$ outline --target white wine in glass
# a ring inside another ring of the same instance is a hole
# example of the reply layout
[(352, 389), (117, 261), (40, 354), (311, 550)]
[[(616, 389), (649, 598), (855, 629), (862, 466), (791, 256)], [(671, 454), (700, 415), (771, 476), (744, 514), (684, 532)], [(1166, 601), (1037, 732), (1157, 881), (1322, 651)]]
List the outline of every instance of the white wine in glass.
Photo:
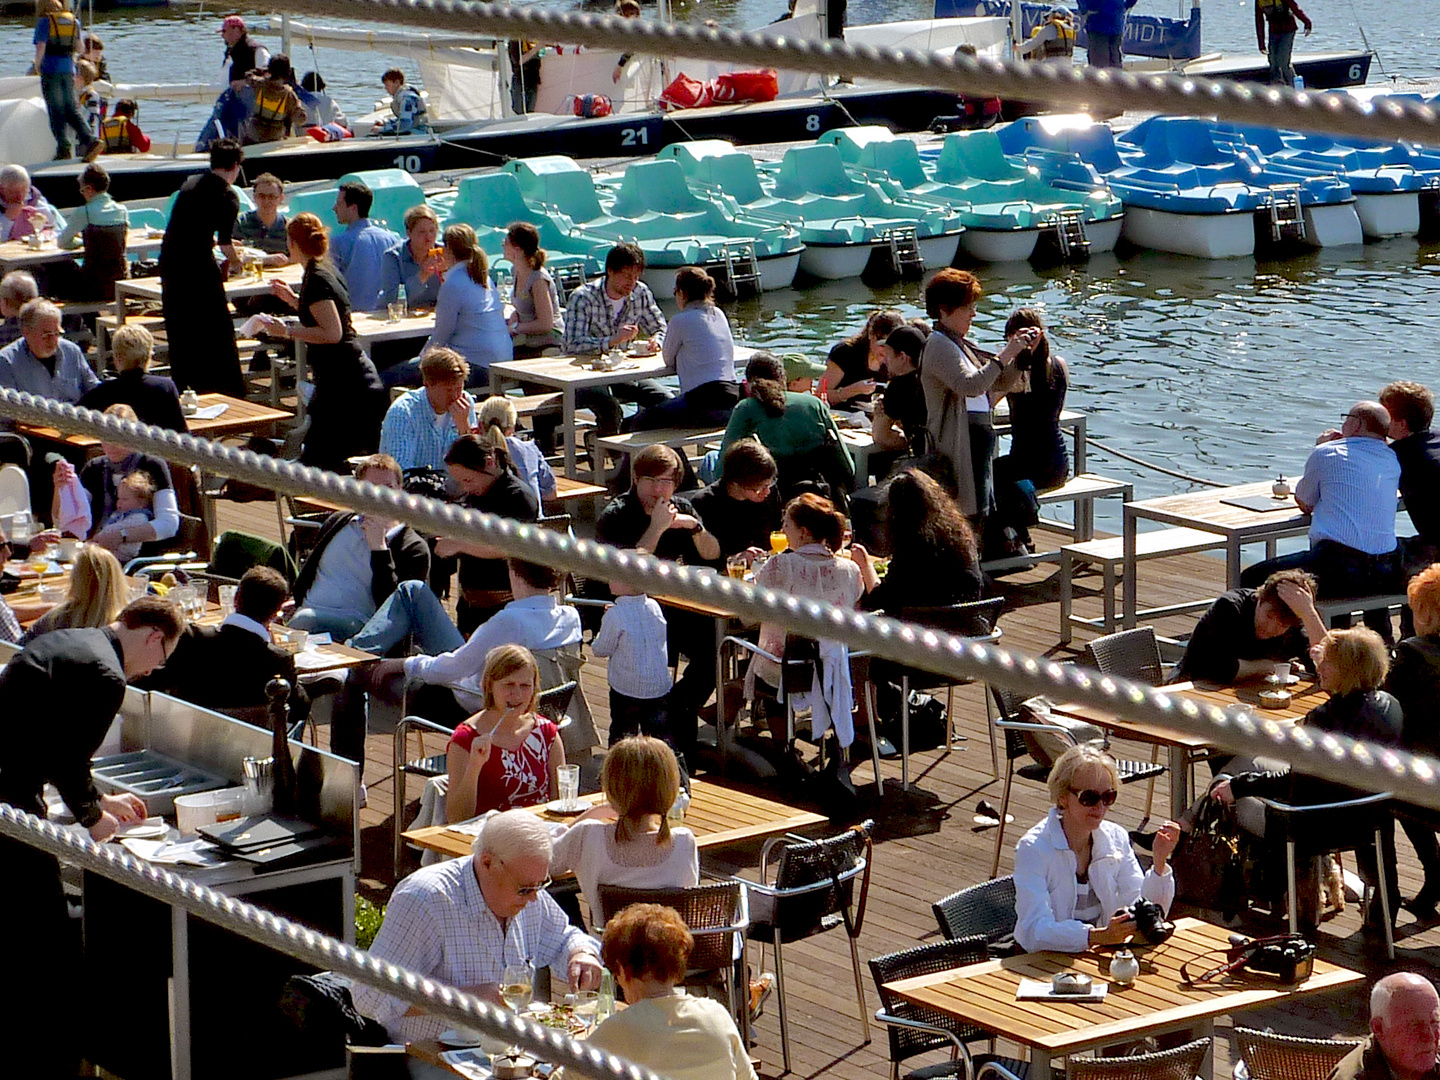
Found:
[(533, 996), (533, 970), (528, 964), (514, 964), (505, 966), (500, 987), (501, 996), (508, 1008), (518, 1014), (530, 1004)]

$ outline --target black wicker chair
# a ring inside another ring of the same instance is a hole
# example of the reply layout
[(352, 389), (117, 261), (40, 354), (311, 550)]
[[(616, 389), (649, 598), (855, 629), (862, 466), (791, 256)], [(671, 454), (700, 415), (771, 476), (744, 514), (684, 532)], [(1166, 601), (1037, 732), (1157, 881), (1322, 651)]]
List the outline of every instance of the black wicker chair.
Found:
[(947, 939), (957, 940), (980, 936), (990, 945), (1013, 935), (1016, 923), (1016, 891), (1013, 874), (962, 889), (931, 904), (938, 926)]
[(1126, 1057), (1069, 1057), (1066, 1062), (1066, 1080), (1196, 1080), (1206, 1055), (1211, 1051), (1212, 1039), (1207, 1037), (1167, 1050)]
[[(1154, 627), (1145, 626), (1096, 638), (1085, 645), (1086, 663), (1103, 674), (1122, 677), (1155, 687), (1169, 682)], [(1151, 776), (1147, 783), (1145, 812), (1140, 825), (1142, 830), (1151, 817), (1156, 776)], [(1160, 748), (1158, 743), (1152, 746), (1151, 765), (1158, 765)], [(1107, 732), (1106, 745), (1109, 741)]]
[(868, 962), (882, 1006), (874, 1017), (888, 1029), (892, 1080), (898, 1080), (901, 1063), (921, 1054), (949, 1048), (956, 1055), (949, 1061), (908, 1072), (906, 1080), (938, 1080), (949, 1077), (970, 1078), (979, 1064), (996, 1060), (1020, 1077), (1026, 1076), (1026, 1064), (1018, 1060), (970, 1055), (965, 1043), (994, 1037), (987, 1030), (960, 1022), (940, 1012), (908, 1002), (885, 988), (891, 982), (969, 965), (987, 959), (987, 942), (981, 935), (940, 942), (931, 943), (873, 958)]
[(1302, 1038), (1236, 1026), (1233, 1030), (1239, 1058), (1245, 1063), (1251, 1080), (1327, 1080), (1340, 1060), (1361, 1044), (1357, 1041)]

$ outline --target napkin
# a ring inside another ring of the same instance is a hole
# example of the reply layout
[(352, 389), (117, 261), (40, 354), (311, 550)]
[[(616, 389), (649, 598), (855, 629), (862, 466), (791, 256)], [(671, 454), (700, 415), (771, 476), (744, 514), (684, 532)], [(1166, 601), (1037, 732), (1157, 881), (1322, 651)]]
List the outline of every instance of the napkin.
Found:
[(222, 402), (214, 405), (198, 408), (192, 416), (198, 419), (213, 420), (224, 414), (228, 409), (228, 404)]

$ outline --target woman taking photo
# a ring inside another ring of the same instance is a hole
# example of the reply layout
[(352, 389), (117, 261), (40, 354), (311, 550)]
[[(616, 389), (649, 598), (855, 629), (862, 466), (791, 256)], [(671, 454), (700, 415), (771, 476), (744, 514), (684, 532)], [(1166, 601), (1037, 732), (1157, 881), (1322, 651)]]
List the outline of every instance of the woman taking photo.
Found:
[(1086, 743), (1070, 747), (1055, 761), (1047, 783), (1054, 806), (1045, 820), (1030, 829), (1017, 845), (1014, 878), (1017, 897), (1016, 941), (1028, 952), (1047, 950), (1079, 954), (1095, 946), (1121, 944), (1136, 931), (1135, 919), (1124, 911), (1143, 896), (1168, 911), (1175, 896), (1175, 877), (1167, 863), (1179, 840), (1179, 825), (1167, 820), (1154, 836), (1153, 869), (1141, 871), (1125, 828), (1105, 819), (1118, 794), (1119, 775), (1115, 760), (1098, 746)]
[(855, 483), (854, 463), (827, 408), (816, 396), (788, 391), (785, 366), (774, 354), (761, 350), (752, 355), (745, 372), (747, 396), (732, 411), (719, 452), (722, 460), (732, 443), (753, 435), (773, 454), (779, 471), (779, 485), (782, 496), (791, 495), (800, 484), (822, 484), (829, 488), (834, 499), (843, 500)]
[(435, 329), (422, 352), (442, 345), (455, 350), (470, 363), (470, 386), (488, 385), (490, 363), (512, 360), (513, 347), (499, 292), (490, 282), (488, 261), (471, 226), (461, 224), (448, 226), (444, 234), (444, 249), (440, 260), (444, 278), (438, 293)]
[[(1394, 747), (1402, 743), (1404, 719), (1399, 702), (1383, 689), (1389, 669), (1389, 656), (1380, 636), (1367, 628), (1332, 630), (1311, 650), (1319, 686), (1331, 696), (1298, 721), (1307, 728)], [(1248, 796), (1271, 799), (1294, 806), (1315, 805), (1362, 797), (1364, 792), (1286, 769), (1237, 773), (1214, 784), (1209, 794), (1228, 805)], [(1296, 866), (1300, 879), (1296, 911), (1302, 927), (1317, 924), (1317, 860), (1309, 859)], [(1393, 920), (1399, 895), (1393, 847), (1393, 828), (1383, 829), (1386, 852), (1387, 887), (1392, 901), (1391, 916)], [(1277, 896), (1285, 890), (1285, 849), (1283, 841), (1268, 847), (1267, 880), (1278, 880)], [(1262, 838), (1267, 835), (1263, 811), (1259, 803), (1239, 806), (1237, 818), (1242, 827)], [(1373, 887), (1378, 881), (1373, 851), (1369, 846), (1357, 850), (1356, 859), (1361, 877)], [(1365, 917), (1365, 927), (1371, 931), (1382, 928), (1377, 892)]]
[(980, 349), (967, 339), (983, 289), (972, 273), (946, 268), (934, 275), (926, 285), (925, 297), (928, 315), (935, 321), (935, 330), (927, 339), (921, 355), (921, 381), (926, 403), (927, 426), (937, 448), (954, 466), (959, 508), (983, 536), (980, 523), (993, 508), (991, 461), (995, 440), (991, 410), (991, 395), (1006, 392), (1017, 384), (1016, 358), (1039, 339), (1040, 332), (1030, 327), (1019, 329), (998, 356)]
[(400, 286), (404, 285), (408, 307), (434, 307), (437, 303), (441, 280), (441, 256), (430, 254), (436, 248), (440, 225), (435, 212), (427, 205), (422, 203), (406, 210), (403, 220), (407, 237), (384, 253), (381, 260), (381, 290), (380, 305), (382, 309), (397, 301)]
[(1020, 308), (1011, 314), (1005, 328), (1007, 346), (1023, 329), (1037, 330), (1040, 336), (1015, 359), (1020, 383), (1007, 394), (1011, 426), (1010, 452), (994, 461), (998, 538), (1010, 555), (1028, 553), (1031, 541), (1028, 527), (1037, 520), (1038, 508), (1034, 495), (1062, 486), (1070, 474), (1069, 451), (1059, 422), (1068, 389), (1068, 367), (1063, 359), (1051, 352), (1050, 341), (1040, 314), (1032, 308)]
[(599, 910), (598, 885), (612, 885), (630, 888), (677, 888), (698, 885), (698, 851), (694, 834), (685, 827), (671, 828), (667, 815), (680, 792), (681, 778), (675, 753), (663, 740), (638, 734), (622, 739), (610, 747), (602, 768), (601, 783), (606, 802), (587, 813), (554, 842), (550, 873), (557, 878), (573, 871), (593, 913)]
[(306, 344), (307, 364), (315, 389), (307, 410), (310, 421), (300, 459), (303, 464), (342, 474), (348, 472), (347, 458), (374, 453), (378, 446), (381, 421), (390, 402), (373, 364), (355, 342), (349, 295), (343, 279), (328, 258), (329, 242), (324, 226), (314, 213), (298, 214), (287, 222), (287, 237), (292, 258), (305, 266), (299, 294), (281, 280), (271, 282), (272, 294), (300, 313), (298, 327), (267, 316), (267, 333)]
[(129, 601), (129, 588), (119, 561), (111, 552), (95, 544), (85, 544), (77, 550), (66, 600), (36, 621), (22, 639), (22, 645), (52, 630), (105, 627), (110, 624)]
[(540, 684), (535, 656), (519, 645), (499, 645), (486, 656), (482, 679), (484, 709), (457, 726), (447, 749), (446, 821), (453, 824), (492, 810), (502, 811), (536, 805), (558, 797), (558, 769), (565, 765), (564, 749), (556, 724), (534, 712)]
[(674, 295), (680, 310), (668, 323), (662, 348), (667, 372), (677, 375), (681, 394), (644, 410), (633, 421), (632, 430), (640, 431), (661, 428), (707, 428), (725, 425), (740, 396), (734, 370), (734, 343), (728, 318), (714, 303), (715, 281), (705, 270), (690, 266), (677, 271)]
[(541, 246), (538, 228), (527, 222), (516, 222), (509, 226), (502, 247), (503, 256), (512, 264), (514, 275), (513, 302), (514, 314), (509, 324), (516, 358), (528, 358), (559, 350), (563, 337), (563, 310), (559, 302), (556, 284), (545, 266), (547, 255)]
[(830, 351), (824, 376), (827, 386), (827, 396), (832, 405), (843, 405), (848, 409), (870, 400), (877, 388), (876, 374), (882, 372), (882, 359), (878, 347), (886, 342), (890, 334), (907, 323), (904, 316), (896, 310), (881, 310), (872, 313), (860, 331), (853, 336), (836, 344)]
[(633, 904), (617, 914), (606, 924), (601, 956), (623, 992), (628, 1007), (611, 1015), (586, 1038), (587, 1048), (614, 1055), (675, 1080), (756, 1080), (746, 1045), (727, 1009), (719, 1002), (676, 990), (684, 978), (694, 946), (694, 937), (674, 909), (656, 904)]
[(880, 578), (869, 552), (860, 544), (851, 544), (850, 556), (859, 569), (866, 590), (860, 605), (865, 610), (883, 610), (898, 618), (904, 608), (956, 604), (981, 599), (985, 589), (976, 540), (963, 514), (935, 479), (916, 468), (899, 473), (888, 485), (888, 512), (886, 527), (892, 556), (885, 578)]

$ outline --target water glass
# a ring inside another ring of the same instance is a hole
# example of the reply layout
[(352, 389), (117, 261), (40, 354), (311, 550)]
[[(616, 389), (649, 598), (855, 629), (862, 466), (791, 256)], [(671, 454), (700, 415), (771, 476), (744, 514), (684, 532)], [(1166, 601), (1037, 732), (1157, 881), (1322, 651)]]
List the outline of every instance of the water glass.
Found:
[(726, 571), (728, 576), (733, 579), (739, 580), (743, 580), (748, 570), (744, 557), (740, 555), (733, 555), (726, 558)]
[(11, 520), (10, 533), (10, 538), (13, 542), (28, 544), (32, 530), (32, 518), (28, 511), (21, 510), (14, 513)]
[(579, 785), (579, 765), (567, 765), (559, 768), (558, 775), (559, 799), (566, 809), (571, 808), (578, 801)]
[(387, 306), (387, 321), (393, 323), (401, 321), (405, 315), (405, 304), (398, 301), (392, 301)]
[(234, 585), (223, 585), (218, 585), (218, 598), (221, 609), (222, 618), (234, 614), (234, 605), (236, 592), (238, 587)]

